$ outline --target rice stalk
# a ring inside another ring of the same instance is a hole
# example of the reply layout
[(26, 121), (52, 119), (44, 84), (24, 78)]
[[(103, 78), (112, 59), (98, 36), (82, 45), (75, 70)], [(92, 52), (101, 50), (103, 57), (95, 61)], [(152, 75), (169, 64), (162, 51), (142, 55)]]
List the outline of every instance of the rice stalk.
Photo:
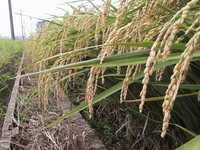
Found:
[[(116, 70), (116, 74), (120, 74), (125, 72), (125, 77), (121, 88), (120, 101), (121, 103), (125, 101), (130, 84), (135, 80), (137, 74), (141, 72), (144, 67), (144, 77), (142, 81), (143, 86), (140, 93), (141, 103), (139, 107), (139, 111), (142, 112), (147, 91), (147, 87), (156, 67), (158, 63), (166, 62), (169, 56), (174, 42), (179, 43), (183, 41), (183, 37), (177, 38), (177, 34), (181, 31), (185, 32), (185, 35), (195, 31), (196, 33), (187, 44), (187, 47), (181, 56), (180, 61), (174, 69), (174, 74), (171, 78), (171, 82), (166, 93), (165, 101), (163, 104), (163, 110), (165, 114), (163, 121), (163, 129), (162, 138), (166, 133), (171, 116), (170, 112), (173, 107), (174, 101), (180, 85), (185, 79), (187, 74), (188, 68), (194, 52), (198, 47), (199, 37), (199, 29), (194, 30), (199, 21), (199, 13), (196, 13), (196, 18), (190, 26), (186, 29), (182, 27), (190, 13), (190, 8), (197, 3), (197, 0), (193, 0), (175, 14), (175, 6), (181, 7), (181, 0), (177, 1), (165, 1), (159, 0), (145, 1), (121, 0), (118, 9), (111, 10), (112, 5), (110, 0), (107, 0), (102, 8), (102, 12), (95, 12), (96, 8), (85, 12), (85, 7), (81, 6), (72, 13), (77, 16), (70, 17), (66, 16), (63, 17), (62, 26), (51, 25), (49, 24), (36, 35), (32, 39), (32, 44), (37, 45), (33, 47), (32, 55), (35, 62), (42, 57), (42, 61), (35, 63), (35, 66), (39, 71), (79, 62), (94, 57), (101, 59), (100, 64), (103, 64), (106, 58), (115, 54), (117, 55), (125, 53), (141, 51), (148, 49), (149, 47), (124, 45), (120, 45), (120, 43), (138, 43), (146, 41), (155, 41), (152, 47), (148, 58), (147, 58), (145, 66), (138, 64), (134, 65), (130, 64), (124, 67), (118, 66)], [(68, 90), (68, 85), (77, 83), (76, 76), (72, 76), (79, 70), (69, 68), (65, 70), (59, 71), (53, 74), (49, 74), (39, 75), (39, 90), (47, 89), (44, 94), (39, 96), (39, 104), (46, 109), (48, 108), (47, 96), (50, 91), (46, 88), (54, 82), (56, 83), (57, 93), (57, 105), (59, 105), (60, 94), (60, 89)], [(101, 74), (101, 83), (105, 85), (105, 80), (104, 75), (107, 71), (107, 67), (99, 67), (95, 66), (90, 69), (86, 86), (86, 93), (85, 98), (88, 102), (90, 117), (92, 117), (93, 111), (93, 97), (97, 92)], [(155, 74), (157, 81), (161, 81), (165, 67), (161, 67)], [(160, 7), (161, 3), (163, 8), (164, 7), (174, 8), (173, 10), (167, 9), (163, 9)], [(90, 52), (88, 48), (93, 46), (94, 46)], [(111, 46), (105, 46), (109, 44), (114, 44)], [(99, 44), (104, 45), (100, 48)], [(70, 78), (65, 78), (67, 76)]]
[(193, 53), (200, 47), (199, 43), (200, 39), (200, 28), (197, 28), (197, 31), (187, 44), (187, 47), (183, 53), (182, 53), (180, 61), (178, 62), (174, 68), (173, 73), (173, 74), (171, 77), (171, 82), (169, 85), (167, 90), (166, 91), (166, 96), (165, 94), (163, 105), (162, 104), (164, 114), (162, 131), (161, 138), (165, 137), (167, 130), (167, 129), (169, 125), (169, 121), (171, 117), (170, 113), (173, 108), (174, 102), (176, 99), (177, 94), (179, 89), (180, 84), (184, 82), (186, 78), (190, 62), (193, 56)]
[[(157, 64), (157, 57), (158, 59), (159, 55), (162, 55), (163, 60), (165, 61), (165, 60), (170, 53), (170, 48), (178, 31), (180, 24), (182, 24), (187, 16), (188, 16), (189, 10), (192, 6), (196, 4), (197, 0), (193, 0), (189, 3), (174, 15), (172, 19), (168, 22), (165, 25), (161, 31), (153, 46), (152, 46), (149, 58), (148, 58), (146, 63), (146, 67), (144, 71), (145, 75), (142, 84), (143, 82), (143, 88), (140, 94), (141, 99), (141, 103), (139, 107), (140, 112), (142, 112), (145, 97), (148, 83), (151, 75), (152, 75), (153, 72), (156, 64)], [(161, 50), (157, 51), (157, 47), (162, 46), (164, 45), (164, 49), (162, 53), (161, 54)], [(180, 14), (182, 14), (181, 18), (174, 22), (175, 18)], [(159, 71), (159, 75), (162, 75), (164, 69), (163, 69)], [(156, 77), (159, 78), (160, 80), (160, 77)], [(161, 41), (161, 45), (160, 43)], [(157, 53), (156, 55), (156, 51)]]

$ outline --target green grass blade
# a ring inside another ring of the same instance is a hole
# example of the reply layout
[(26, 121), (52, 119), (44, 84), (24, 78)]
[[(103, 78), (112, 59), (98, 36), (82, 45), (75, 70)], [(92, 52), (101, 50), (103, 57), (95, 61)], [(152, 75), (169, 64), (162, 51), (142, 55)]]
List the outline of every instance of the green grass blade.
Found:
[[(53, 21), (52, 21), (44, 19), (43, 19), (36, 17), (31, 16), (22, 14), (24, 16), (29, 17), (43, 21), (53, 24), (57, 25), (58, 26), (62, 26), (64, 25)], [(16, 13), (16, 14), (21, 15), (20, 13)]]
[(105, 25), (101, 27), (89, 34), (85, 37), (78, 42), (80, 42), (86, 39), (95, 33), (101, 31), (101, 30), (110, 26), (116, 21), (114, 20), (111, 21)]
[[(181, 84), (179, 88), (182, 89), (190, 89), (193, 90), (191, 89), (195, 90), (199, 90), (200, 89), (200, 85), (194, 84), (182, 84), (182, 86)], [(150, 82), (148, 83), (156, 86), (168, 87), (168, 84), (160, 83), (152, 82)]]
[(102, 47), (104, 45), (98, 45), (96, 46), (92, 46), (84, 48), (73, 50), (75, 51), (71, 51), (63, 53), (49, 57), (38, 62), (38, 63), (44, 61), (46, 61), (50, 59), (62, 56), (73, 53), (76, 53), (82, 51), (88, 50), (99, 47)]
[[(145, 64), (146, 62), (147, 57), (137, 57), (149, 53), (149, 50), (143, 50), (145, 51), (141, 51), (128, 53), (117, 55), (115, 55), (108, 57), (107, 56), (102, 64), (100, 64), (100, 58), (93, 59), (85, 61), (74, 63), (57, 67), (45, 70), (38, 72), (23, 75), (20, 77), (26, 76), (39, 74), (46, 73), (50, 72), (61, 71), (65, 69), (81, 69), (85, 67), (113, 67), (130, 65), (137, 64)], [(172, 64), (177, 63), (180, 58), (180, 53), (176, 53), (174, 54), (170, 54), (166, 60), (166, 62), (157, 64), (158, 67), (165, 67), (170, 65), (168, 64)], [(193, 56), (192, 62), (193, 61), (195, 61), (200, 60), (200, 55), (199, 51), (196, 51)], [(159, 59), (160, 62), (162, 62), (162, 59)]]
[(126, 15), (128, 15), (132, 14), (132, 13), (137, 11), (145, 6), (145, 4), (143, 4), (138, 7), (128, 12)]
[(200, 141), (200, 135), (198, 135), (198, 136), (188, 142), (176, 149), (177, 150), (199, 150), (200, 148), (200, 143), (199, 145)]
[(177, 124), (174, 125), (180, 128), (191, 135), (195, 137), (197, 137), (199, 135), (195, 133)]
[(92, 66), (104, 67), (112, 64), (112, 66), (115, 66), (120, 65), (120, 66), (133, 63), (145, 63), (146, 60), (147, 59), (142, 57), (138, 59), (133, 60), (138, 56), (142, 56), (149, 53), (149, 50), (143, 50), (145, 51), (141, 51), (135, 52), (127, 53), (119, 55), (115, 55), (108, 57), (106, 57), (104, 63), (100, 64), (100, 58), (90, 59), (92, 60), (83, 61), (66, 65), (61, 66), (45, 70), (38, 72), (28, 74), (24, 75), (23, 75), (20, 77), (25, 76), (34, 75), (44, 73), (59, 71), (66, 69), (81, 69), (85, 67), (94, 67)]
[[(93, 105), (94, 104), (100, 101), (110, 95), (116, 92), (121, 89), (122, 85), (123, 85), (123, 81), (122, 81), (108, 89), (100, 94), (94, 97), (93, 101)], [(51, 123), (51, 124), (48, 125), (44, 128), (47, 128), (57, 123), (65, 118), (69, 117), (84, 109), (88, 107), (88, 102), (85, 102), (83, 103), (65, 115), (64, 115)], [(165, 66), (173, 64), (176, 64), (176, 61), (170, 61), (170, 63), (168, 62), (164, 62), (160, 64), (162, 65), (157, 65), (155, 69), (156, 70), (162, 68), (163, 68), (163, 64)], [(135, 80), (137, 80), (141, 79), (144, 75), (144, 74), (145, 73), (141, 72), (137, 74)], [(135, 81), (133, 80), (129, 83), (133, 83)]]
[[(110, 95), (114, 93), (120, 89), (121, 89), (122, 85), (123, 85), (123, 81), (122, 81), (117, 84), (113, 86), (107, 90), (98, 95), (94, 97), (93, 101), (93, 105), (94, 104), (105, 98)], [(47, 128), (57, 123), (65, 118), (69, 117), (84, 109), (88, 107), (88, 102), (86, 102), (82, 103), (82, 104), (78, 106), (74, 109), (65, 115), (64, 115), (51, 123), (51, 124), (48, 125), (44, 128)], [(138, 79), (142, 77), (143, 76), (143, 72), (142, 74), (141, 72), (139, 76), (138, 74), (136, 78)]]
[[(119, 45), (134, 46), (149, 47), (152, 47), (154, 43), (154, 41), (144, 41), (146, 42), (136, 43), (119, 43), (107, 44), (110, 45)], [(186, 44), (182, 43), (173, 43), (171, 47), (169, 48), (172, 49), (185, 50), (186, 46)], [(164, 49), (164, 46), (163, 47)]]
[(157, 8), (158, 7), (162, 9), (166, 10), (174, 14), (176, 14), (176, 11), (173, 10), (169, 8), (164, 6), (165, 5), (157, 4)]
[(99, 7), (95, 7), (97, 6), (93, 4), (91, 0), (88, 0), (91, 5), (99, 12), (102, 12), (97, 8)]
[[(161, 97), (157, 97), (147, 98), (143, 101), (147, 102), (154, 101), (163, 100), (164, 98), (164, 96), (159, 96)], [(183, 97), (187, 96), (196, 95), (200, 94), (200, 92), (196, 92), (192, 93), (179, 95), (175, 96), (178, 97)], [(139, 102), (142, 100), (138, 99), (134, 99), (136, 100), (126, 100), (123, 102)]]
[[(64, 53), (63, 53), (49, 57), (49, 58), (44, 59), (40, 61), (39, 62), (48, 60), (54, 58), (65, 55), (78, 52), (81, 51), (87, 50), (99, 47), (106, 46), (120, 45), (133, 46), (149, 47), (153, 47), (152, 46), (154, 42), (152, 41), (145, 41), (147, 42), (135, 43), (116, 43), (104, 45), (100, 45), (92, 46), (84, 48), (78, 49), (77, 50)], [(182, 43), (173, 43), (171, 48), (174, 49), (184, 50), (186, 47), (186, 45)]]
[[(74, 10), (79, 10), (77, 8), (69, 4), (69, 2), (67, 3), (66, 4), (72, 8)], [(73, 1), (76, 2), (78, 1)], [(70, 1), (70, 3), (71, 3), (71, 2)]]
[(92, 16), (94, 15), (87, 15), (89, 14), (81, 15), (68, 15), (60, 16), (49, 14), (48, 15), (53, 17), (56, 18), (61, 18), (66, 19), (74, 17), (81, 17)]

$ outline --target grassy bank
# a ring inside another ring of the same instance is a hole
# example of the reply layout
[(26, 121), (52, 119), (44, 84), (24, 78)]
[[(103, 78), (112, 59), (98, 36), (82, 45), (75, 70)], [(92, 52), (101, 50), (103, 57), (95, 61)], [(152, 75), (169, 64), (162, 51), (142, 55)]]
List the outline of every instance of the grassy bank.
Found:
[(24, 40), (19, 40), (19, 39), (15, 41), (8, 39), (0, 39), (0, 80), (0, 116), (1, 118), (4, 114), (7, 106), (6, 106), (9, 99), (12, 88), (14, 81), (13, 77), (14, 77), (17, 71), (19, 63), (21, 58), (22, 52), (24, 45)]

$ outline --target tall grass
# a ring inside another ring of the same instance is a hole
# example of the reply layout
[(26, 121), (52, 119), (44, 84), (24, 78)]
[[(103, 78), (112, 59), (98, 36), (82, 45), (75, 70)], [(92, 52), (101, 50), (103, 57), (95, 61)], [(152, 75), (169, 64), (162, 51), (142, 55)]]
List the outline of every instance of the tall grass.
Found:
[(19, 39), (18, 39), (15, 41), (8, 39), (0, 39), (0, 79), (0, 103), (1, 115), (3, 115), (7, 103), (9, 99), (10, 94), (12, 89), (13, 81), (14, 81), (13, 79), (16, 74), (15, 74), (18, 70), (18, 66), (20, 62), (20, 59), (22, 55), (22, 51), (24, 46), (24, 41)]
[[(141, 0), (135, 1), (131, 1), (121, 0), (118, 8), (111, 4), (111, 1), (107, 0), (102, 7), (88, 9), (83, 5), (78, 8), (72, 7), (74, 12), (70, 15), (61, 16), (62, 21), (56, 18), (48, 23), (46, 27), (40, 30), (38, 34), (30, 38), (29, 43), (32, 57), (34, 62), (34, 67), (38, 70), (34, 74), (39, 74), (38, 85), (38, 89), (45, 92), (39, 96), (38, 101), (39, 105), (43, 110), (47, 110), (49, 104), (48, 97), (53, 84), (56, 88), (57, 104), (59, 108), (60, 96), (65, 93), (59, 93), (61, 88), (66, 94), (70, 94), (69, 87), (81, 89), (84, 94), (86, 102), (83, 102), (69, 113), (59, 118), (49, 126), (88, 107), (89, 109), (90, 117), (95, 116), (98, 110), (106, 114), (107, 118), (111, 121), (115, 122), (116, 133), (124, 132), (125, 139), (128, 143), (126, 148), (147, 149), (174, 149), (192, 138), (196, 134), (189, 135), (187, 131), (189, 130), (198, 134), (200, 133), (199, 129), (200, 121), (198, 120), (200, 107), (196, 97), (199, 89), (199, 62), (200, 58), (199, 39), (199, 14), (198, 10), (199, 4), (198, 0), (193, 0), (188, 3), (184, 1), (158, 1), (160, 0), (146, 1)], [(100, 108), (92, 107), (99, 102)], [(165, 139), (160, 139), (160, 135)]]
[(18, 57), (18, 55), (22, 54), (22, 50), (24, 46), (24, 41), (19, 39), (15, 40), (15, 41), (8, 39), (0, 39), (0, 60), (1, 58), (0, 67), (2, 69), (6, 69), (6, 65), (8, 65), (15, 63), (13, 64), (18, 63), (18, 59), (14, 59)]

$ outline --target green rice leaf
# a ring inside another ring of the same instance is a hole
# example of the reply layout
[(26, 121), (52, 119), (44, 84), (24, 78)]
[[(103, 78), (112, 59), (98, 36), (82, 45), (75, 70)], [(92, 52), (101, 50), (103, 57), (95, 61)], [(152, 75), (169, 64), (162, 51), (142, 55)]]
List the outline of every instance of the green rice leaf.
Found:
[[(146, 42), (136, 43), (119, 43), (107, 44), (110, 45), (119, 45), (134, 46), (149, 47), (152, 47), (154, 43), (154, 41), (144, 41)], [(182, 43), (173, 43), (170, 49), (172, 49), (185, 50), (186, 46), (186, 44)]]
[[(113, 94), (122, 88), (123, 82), (124, 81), (119, 82), (118, 84), (114, 85), (110, 88), (105, 91), (94, 97), (93, 101), (93, 105), (94, 104), (98, 102), (112, 94)], [(88, 107), (88, 102), (85, 102), (81, 104), (71, 111), (65, 115), (64, 115), (51, 123), (44, 128), (47, 128), (57, 123), (65, 118), (72, 116), (78, 112)], [(164, 67), (162, 66), (167, 66), (173, 64), (177, 63), (175, 62), (177, 61), (170, 61), (170, 63), (168, 62), (164, 62), (160, 64), (162, 65), (157, 65), (155, 68), (155, 70), (162, 68)], [(141, 72), (137, 74), (135, 80), (137, 80), (141, 79), (144, 75), (144, 74), (145, 73)], [(133, 79), (130, 83), (130, 84), (134, 82), (134, 81)], [(159, 99), (158, 97), (157, 99)]]
[(200, 135), (196, 136), (195, 138), (184, 144), (175, 150), (199, 150), (200, 148), (200, 143), (199, 145), (200, 141)]
[(195, 137), (199, 136), (195, 133), (177, 124), (174, 125), (180, 128), (191, 135)]
[[(105, 58), (103, 63), (101, 65), (100, 62), (100, 58), (93, 59), (70, 64), (65, 65), (49, 69), (38, 72), (23, 75), (20, 77), (26, 76), (39, 74), (46, 73), (50, 72), (61, 71), (65, 69), (80, 69), (86, 67), (113, 67), (130, 65), (137, 64), (145, 64), (147, 57), (142, 57), (145, 53), (147, 56), (150, 51), (148, 50), (142, 50), (144, 51), (140, 51), (128, 53), (117, 55), (115, 55), (108, 57)], [(173, 64), (177, 63), (180, 58), (180, 53), (176, 53), (174, 54), (170, 54), (166, 60), (166, 62), (161, 63), (157, 64), (157, 67), (165, 67), (171, 65), (169, 64)], [(197, 51), (196, 51), (193, 56), (192, 62), (193, 61), (195, 61), (200, 60), (200, 53)], [(162, 62), (162, 59), (159, 59), (160, 62)], [(142, 56), (141, 57), (137, 57), (140, 56)]]
[(128, 12), (126, 15), (128, 15), (132, 14), (132, 13), (137, 11), (145, 6), (145, 4), (143, 4), (138, 7)]
[(164, 6), (165, 5), (157, 4), (157, 7), (161, 8), (170, 12), (174, 14), (176, 14), (176, 11), (173, 10), (169, 8)]
[[(147, 98), (143, 101), (147, 102), (154, 101), (163, 100), (164, 98), (164, 96), (160, 96), (162, 97), (157, 97)], [(178, 95), (175, 97), (183, 97), (187, 96), (196, 95), (200, 94), (200, 92), (194, 92), (196, 93), (192, 93), (186, 94)], [(142, 100), (138, 99), (134, 99), (136, 100), (126, 100), (123, 102), (139, 102)]]
[(95, 7), (97, 6), (93, 4), (91, 0), (88, 0), (91, 5), (99, 12), (102, 12), (97, 8), (99, 7)]
[[(43, 19), (36, 17), (31, 16), (22, 14), (24, 16), (29, 17), (30, 17), (43, 21), (48, 22), (52, 24), (54, 24), (58, 26), (62, 26), (64, 25), (57, 22), (45, 19)], [(15, 13), (20, 15), (22, 15), (20, 13)]]

